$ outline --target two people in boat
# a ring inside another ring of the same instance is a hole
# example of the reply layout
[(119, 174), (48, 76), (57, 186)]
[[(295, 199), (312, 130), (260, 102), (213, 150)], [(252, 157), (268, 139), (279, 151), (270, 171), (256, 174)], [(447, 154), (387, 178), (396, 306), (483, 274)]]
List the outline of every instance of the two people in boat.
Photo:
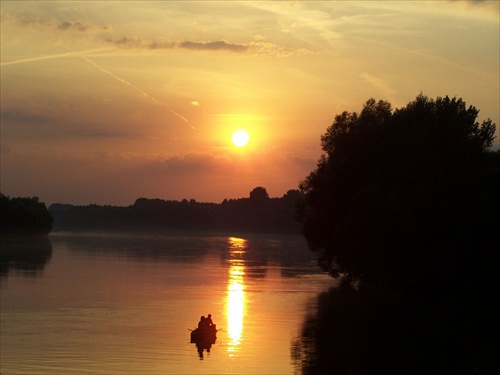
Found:
[(209, 330), (216, 330), (216, 325), (214, 324), (213, 323), (211, 316), (209, 313), (207, 317), (203, 316), (202, 315), (198, 324), (198, 329)]

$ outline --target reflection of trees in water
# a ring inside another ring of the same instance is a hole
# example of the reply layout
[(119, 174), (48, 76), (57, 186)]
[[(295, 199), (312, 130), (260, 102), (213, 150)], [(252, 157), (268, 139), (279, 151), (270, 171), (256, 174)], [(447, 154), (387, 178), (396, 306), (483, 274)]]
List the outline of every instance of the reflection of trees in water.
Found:
[(0, 269), (0, 276), (5, 277), (13, 270), (18, 271), (25, 276), (38, 276), (51, 258), (52, 254), (52, 246), (50, 240), (46, 237), (42, 236), (38, 237), (9, 237), (8, 236), (0, 238), (0, 252), (1, 256)]
[(180, 235), (153, 235), (149, 236), (117, 234), (83, 233), (72, 233), (53, 236), (54, 240), (64, 242), (67, 247), (72, 251), (81, 252), (89, 254), (106, 254), (111, 253), (122, 257), (140, 260), (151, 260), (174, 259), (178, 261), (192, 262), (201, 261), (210, 250), (217, 247), (220, 243), (224, 243), (224, 239), (217, 240), (212, 238), (186, 234)]
[[(152, 259), (159, 260), (165, 259), (183, 262), (200, 262), (209, 254), (219, 254), (221, 263), (225, 264), (229, 261), (228, 242), (229, 236), (222, 234), (207, 235), (196, 232), (183, 232), (179, 234), (151, 235), (88, 233), (58, 233), (51, 235), (52, 241), (64, 243), (70, 251), (80, 252), (88, 254), (112, 254), (122, 257), (140, 260)], [(281, 269), (282, 277), (294, 277), (310, 273), (310, 268), (316, 268), (317, 263), (312, 252), (308, 251), (303, 238), (299, 236), (255, 235), (246, 235), (241, 235), (245, 240), (245, 262), (248, 272), (247, 276), (251, 278), (265, 278), (269, 264), (278, 265)]]
[(292, 343), (292, 357), (296, 364), (297, 372), (305, 375), (332, 374), (421, 374), (425, 373), (456, 374), (500, 374), (499, 311), (495, 305), (498, 299), (495, 295), (459, 298), (443, 295), (438, 298), (410, 298), (400, 294), (377, 290), (366, 290), (356, 291), (347, 287), (331, 290), (318, 296), (315, 312), (308, 315), (303, 324), (300, 337)]
[[(317, 267), (317, 262), (312, 253), (308, 250), (302, 237), (298, 236), (287, 236), (241, 235), (245, 240), (245, 252), (244, 257), (247, 277), (254, 279), (265, 278), (267, 274), (269, 265), (275, 265), (279, 267), (282, 277), (295, 277), (309, 274), (311, 271), (308, 265), (316, 269)], [(226, 247), (220, 247), (220, 257), (222, 264), (226, 264), (229, 260), (229, 253)]]

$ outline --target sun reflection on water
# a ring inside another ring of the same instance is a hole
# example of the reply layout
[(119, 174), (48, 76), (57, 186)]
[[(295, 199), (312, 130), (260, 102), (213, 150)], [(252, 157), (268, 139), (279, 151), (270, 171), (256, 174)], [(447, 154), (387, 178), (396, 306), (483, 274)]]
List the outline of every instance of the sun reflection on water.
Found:
[(229, 278), (227, 290), (227, 298), (226, 309), (228, 333), (228, 351), (231, 355), (237, 351), (243, 336), (243, 320), (245, 312), (245, 302), (244, 281), (245, 269), (243, 256), (245, 252), (246, 240), (232, 237), (228, 239), (230, 247), (229, 272)]

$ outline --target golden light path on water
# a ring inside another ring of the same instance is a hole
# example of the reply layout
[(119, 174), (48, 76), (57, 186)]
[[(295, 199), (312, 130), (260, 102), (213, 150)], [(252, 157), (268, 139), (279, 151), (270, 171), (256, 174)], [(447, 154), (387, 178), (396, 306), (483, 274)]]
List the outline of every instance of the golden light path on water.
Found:
[(246, 240), (232, 237), (228, 239), (230, 247), (229, 272), (229, 278), (227, 290), (226, 313), (227, 317), (228, 341), (228, 351), (231, 357), (237, 351), (243, 337), (243, 321), (245, 313), (245, 300), (244, 281), (245, 269), (243, 256), (245, 252)]

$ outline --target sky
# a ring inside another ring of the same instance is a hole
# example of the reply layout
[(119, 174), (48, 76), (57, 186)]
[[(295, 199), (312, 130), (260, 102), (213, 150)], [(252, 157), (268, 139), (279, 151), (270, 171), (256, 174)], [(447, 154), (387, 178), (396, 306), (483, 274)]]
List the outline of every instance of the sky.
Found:
[[(359, 112), (367, 99), (388, 100), (394, 108), (403, 107), (421, 93), (430, 97), (456, 96), (479, 109), (479, 122), (491, 118), (497, 125), (495, 147), (499, 147), (500, 108), (500, 2), (463, 0), (422, 1), (100, 1), (1, 1), (1, 193), (10, 196), (37, 196), (44, 203), (131, 205), (138, 197), (220, 203), (225, 199), (246, 198), (255, 187), (264, 186), (271, 197), (281, 197), (314, 170), (321, 153), (320, 138), (336, 115), (346, 110)], [(239, 128), (247, 131), (250, 138), (246, 147), (235, 147), (230, 138)]]

